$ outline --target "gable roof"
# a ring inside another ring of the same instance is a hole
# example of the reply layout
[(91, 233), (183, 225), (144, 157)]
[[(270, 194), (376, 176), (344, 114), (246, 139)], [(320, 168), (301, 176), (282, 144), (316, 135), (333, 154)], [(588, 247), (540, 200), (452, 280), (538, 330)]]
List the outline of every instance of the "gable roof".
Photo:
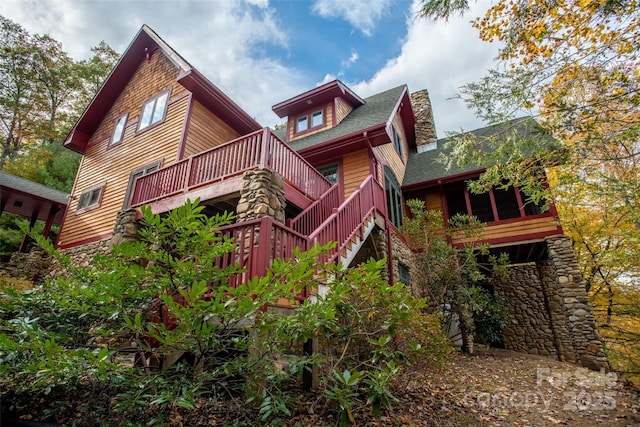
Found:
[(137, 69), (140, 63), (148, 55), (159, 49), (179, 70), (177, 81), (193, 93), (194, 97), (208, 108), (213, 111), (228, 124), (242, 134), (248, 133), (261, 129), (259, 124), (212, 83), (192, 66), (165, 42), (147, 25), (143, 25), (125, 51), (116, 65), (107, 78), (98, 92), (68, 135), (63, 144), (66, 147), (82, 154), (89, 140), (106, 114), (124, 89)]
[(339, 80), (335, 80), (296, 96), (277, 104), (271, 108), (280, 118), (297, 114), (309, 109), (311, 105), (321, 105), (331, 101), (338, 96), (347, 102), (354, 108), (366, 102), (356, 94)]
[[(406, 85), (402, 85), (371, 96), (364, 99), (365, 103), (352, 111), (335, 127), (289, 142), (290, 146), (297, 151), (308, 149), (323, 143), (353, 136), (361, 137), (364, 131), (375, 129), (385, 129), (391, 119), (394, 112), (401, 107), (401, 114), (403, 118), (413, 120), (413, 115)], [(413, 121), (406, 130), (409, 141), (413, 142)]]
[[(485, 166), (473, 164), (469, 164), (462, 168), (454, 164), (449, 170), (442, 162), (438, 161), (440, 156), (451, 157), (452, 147), (452, 142), (457, 138), (469, 136), (476, 138), (480, 141), (492, 139), (505, 139), (512, 136), (521, 139), (535, 137), (542, 143), (554, 144), (558, 142), (545, 133), (536, 121), (528, 117), (524, 117), (493, 125), (438, 140), (436, 149), (420, 153), (412, 151), (409, 155), (402, 186), (420, 187), (421, 185), (429, 185), (440, 179), (456, 177), (462, 175), (467, 175), (475, 172), (480, 173), (485, 170)], [(485, 146), (488, 150), (490, 147)]]

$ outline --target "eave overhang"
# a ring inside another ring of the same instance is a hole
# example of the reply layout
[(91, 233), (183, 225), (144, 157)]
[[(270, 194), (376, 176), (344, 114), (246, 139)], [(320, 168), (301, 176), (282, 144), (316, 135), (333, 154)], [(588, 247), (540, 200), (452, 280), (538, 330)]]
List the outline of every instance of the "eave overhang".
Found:
[(365, 103), (365, 101), (352, 91), (348, 87), (338, 80), (335, 80), (326, 84), (289, 99), (273, 106), (272, 110), (281, 118), (298, 114), (308, 110), (314, 105), (321, 106), (332, 101), (337, 97), (342, 98), (354, 108)]
[(480, 168), (446, 176), (439, 177), (424, 181), (401, 186), (401, 190), (404, 192), (410, 192), (433, 187), (444, 184), (447, 184), (455, 182), (459, 182), (478, 177), (481, 174), (487, 169), (485, 168)]
[(209, 108), (241, 134), (253, 132), (262, 128), (254, 119), (245, 112), (212, 83), (185, 60), (165, 42), (148, 26), (143, 25), (123, 54), (118, 62), (98, 92), (68, 135), (62, 145), (81, 154), (85, 152), (89, 140), (132, 77), (142, 61), (159, 51), (167, 57), (178, 69), (177, 81), (193, 93), (195, 98), (204, 105)]
[(233, 101), (196, 69), (192, 68), (187, 71), (181, 71), (177, 79), (180, 84), (193, 93), (194, 98), (207, 108), (212, 111), (241, 135), (250, 133), (262, 129), (262, 126)]
[(389, 143), (389, 137), (387, 133), (385, 124), (382, 123), (377, 125), (364, 129), (308, 147), (298, 150), (299, 154), (312, 163), (322, 162), (322, 160), (344, 155), (357, 150), (368, 148), (367, 137), (373, 147)]

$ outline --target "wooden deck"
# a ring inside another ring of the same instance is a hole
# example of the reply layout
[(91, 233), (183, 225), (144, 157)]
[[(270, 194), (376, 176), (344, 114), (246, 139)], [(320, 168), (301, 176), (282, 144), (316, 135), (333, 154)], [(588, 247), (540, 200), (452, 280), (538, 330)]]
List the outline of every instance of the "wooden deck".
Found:
[(130, 207), (138, 207), (144, 204), (151, 205), (154, 212), (161, 212), (180, 206), (187, 198), (194, 200), (199, 196), (203, 201), (239, 192), (242, 175), (246, 171), (263, 167), (272, 169), (282, 177), (285, 183), (285, 190), (288, 201), (305, 208), (319, 198), (332, 186), (320, 173), (295, 151), (270, 131), (269, 127), (260, 131), (250, 134), (203, 152), (196, 154), (168, 167), (138, 178), (134, 184), (130, 203)]

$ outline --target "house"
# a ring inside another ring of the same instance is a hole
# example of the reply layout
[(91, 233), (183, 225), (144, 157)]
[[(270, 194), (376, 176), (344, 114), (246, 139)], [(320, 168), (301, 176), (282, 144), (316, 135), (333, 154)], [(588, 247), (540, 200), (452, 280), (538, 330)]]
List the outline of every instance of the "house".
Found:
[[(556, 210), (541, 212), (526, 204), (519, 190), (492, 191), (482, 198), (469, 195), (463, 183), (483, 172), (481, 168), (447, 172), (432, 161), (445, 145), (437, 140), (427, 91), (410, 94), (405, 84), (363, 99), (340, 81), (333, 81), (276, 104), (271, 108), (287, 124), (276, 131), (265, 129), (146, 26), (142, 27), (63, 144), (83, 155), (57, 244), (78, 260), (109, 250), (111, 242), (135, 237), (135, 222), (141, 205), (149, 205), (155, 213), (165, 212), (199, 197), (210, 214), (229, 209), (237, 213), (237, 223), (221, 230), (238, 242), (240, 256), (223, 261), (240, 263), (247, 273), (240, 280), (264, 273), (273, 258), (290, 256), (293, 249), (334, 241), (338, 244), (325, 261), (342, 261), (346, 267), (372, 257), (388, 259), (387, 280), (411, 281), (411, 252), (398, 236), (407, 198), (423, 198), (429, 207), (442, 210), (446, 219), (455, 212), (474, 214), (489, 222), (483, 239), (515, 256), (510, 280), (498, 290), (510, 301), (510, 322), (504, 332), (507, 348), (582, 362), (596, 369), (606, 363), (571, 248), (557, 221)], [(258, 235), (271, 235), (271, 239), (258, 239)]]

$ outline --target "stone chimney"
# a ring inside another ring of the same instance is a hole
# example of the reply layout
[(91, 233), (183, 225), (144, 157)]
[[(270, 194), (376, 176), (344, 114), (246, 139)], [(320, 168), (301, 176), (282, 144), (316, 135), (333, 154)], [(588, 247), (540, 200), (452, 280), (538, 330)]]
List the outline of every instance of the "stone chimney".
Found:
[(437, 137), (428, 90), (424, 89), (411, 94), (411, 101), (416, 121), (415, 125), (416, 145), (419, 153), (435, 149), (437, 148)]

